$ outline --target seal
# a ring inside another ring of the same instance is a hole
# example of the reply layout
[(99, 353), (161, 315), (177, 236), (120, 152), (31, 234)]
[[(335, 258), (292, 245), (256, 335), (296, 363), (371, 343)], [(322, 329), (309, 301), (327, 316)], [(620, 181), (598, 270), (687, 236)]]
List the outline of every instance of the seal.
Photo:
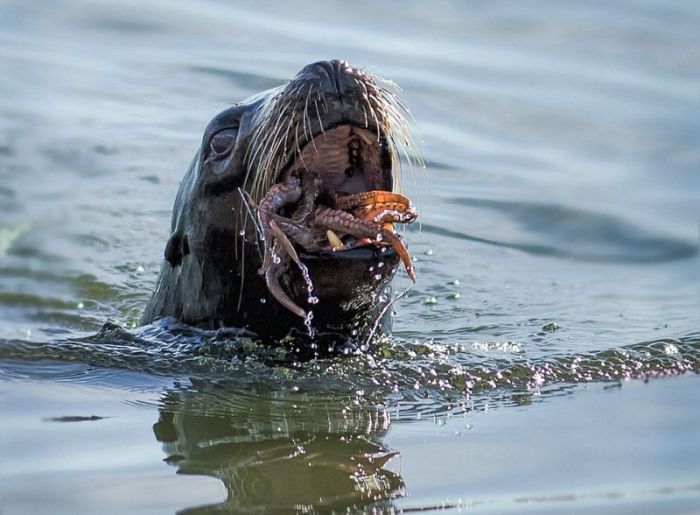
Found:
[(412, 122), (394, 84), (337, 59), (307, 65), (286, 85), (258, 94), (217, 114), (205, 129), (201, 145), (181, 183), (174, 204), (171, 227), (157, 284), (140, 320), (143, 325), (168, 316), (189, 324), (211, 328), (234, 327), (248, 330), (266, 340), (315, 331), (359, 340), (390, 328), (391, 280), (402, 262), (411, 278), (415, 278), (409, 255), (392, 224), (409, 223), (418, 215), (408, 199), (392, 190), (401, 173), (401, 156), (412, 167), (418, 163)]

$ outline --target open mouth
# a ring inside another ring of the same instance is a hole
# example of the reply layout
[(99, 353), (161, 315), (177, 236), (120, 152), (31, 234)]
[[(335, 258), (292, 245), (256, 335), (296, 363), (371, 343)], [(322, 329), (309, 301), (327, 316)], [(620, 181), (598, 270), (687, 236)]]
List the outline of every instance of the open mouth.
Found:
[(384, 136), (377, 129), (373, 132), (368, 129), (361, 128), (348, 124), (342, 124), (321, 132), (308, 141), (298, 153), (294, 153), (290, 161), (281, 173), (285, 179), (291, 173), (300, 173), (309, 172), (318, 176), (322, 182), (321, 187), (322, 192), (335, 192), (339, 194), (350, 194), (373, 190), (392, 190), (391, 156)]
[(280, 284), (280, 278), (293, 262), (301, 271), (310, 293), (314, 289), (306, 267), (299, 256), (330, 257), (351, 254), (359, 259), (376, 259), (376, 252), (396, 252), (402, 260), (410, 278), (415, 281), (412, 261), (402, 240), (394, 231), (394, 223), (409, 223), (415, 220), (417, 213), (410, 200), (401, 194), (392, 192), (392, 155), (386, 139), (379, 130), (373, 131), (345, 123), (325, 129), (294, 150), (274, 183), (265, 194), (258, 206), (258, 217), (264, 249), (263, 264), (259, 272), (265, 276), (268, 288), (275, 298), (291, 311), (304, 318), (308, 314), (290, 299)]
[[(392, 156), (385, 136), (378, 130), (372, 130), (345, 123), (321, 131), (293, 153), (279, 175), (278, 185), (298, 180), (302, 189), (298, 202), (289, 201), (279, 209), (278, 214), (301, 223), (307, 222), (305, 241), (295, 243), (304, 253), (321, 253), (345, 251), (366, 247), (381, 247), (385, 252), (393, 246), (375, 230), (369, 231), (367, 224), (374, 224), (393, 233), (393, 223), (410, 223), (417, 215), (409, 199), (399, 194), (392, 193)], [(312, 210), (315, 215), (309, 220)], [(359, 221), (366, 222), (363, 228)], [(349, 214), (344, 217), (341, 212)]]

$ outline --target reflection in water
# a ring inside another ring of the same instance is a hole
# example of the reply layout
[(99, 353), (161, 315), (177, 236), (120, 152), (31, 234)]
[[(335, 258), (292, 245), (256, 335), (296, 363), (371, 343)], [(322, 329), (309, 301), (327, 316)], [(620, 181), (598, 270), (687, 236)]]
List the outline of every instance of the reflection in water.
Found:
[(186, 389), (170, 390), (163, 396), (159, 419), (153, 429), (167, 456), (166, 461), (178, 467), (178, 473), (213, 476), (223, 481), (229, 497), (223, 505), (202, 507), (201, 512), (216, 509), (243, 511), (300, 510), (382, 504), (401, 494), (404, 486), (401, 477), (384, 467), (397, 453), (385, 448), (381, 441), (390, 423), (389, 413), (382, 409), (357, 406), (326, 394), (304, 394), (293, 391), (236, 391), (231, 385), (206, 383)]

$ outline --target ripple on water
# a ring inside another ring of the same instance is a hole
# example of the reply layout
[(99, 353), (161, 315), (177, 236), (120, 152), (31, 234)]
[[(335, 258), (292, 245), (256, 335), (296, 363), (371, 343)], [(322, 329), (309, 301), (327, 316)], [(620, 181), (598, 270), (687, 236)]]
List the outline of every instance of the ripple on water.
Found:
[[(451, 344), (384, 338), (369, 353), (356, 350), (345, 356), (314, 359), (300, 349), (300, 342), (289, 341), (282, 347), (263, 345), (241, 331), (233, 330), (206, 331), (167, 321), (130, 331), (108, 323), (98, 335), (50, 342), (7, 340), (0, 342), (0, 359), (26, 362), (49, 360), (149, 373), (158, 376), (186, 376), (199, 389), (211, 387), (212, 394), (227, 392), (226, 401), (243, 403), (262, 398), (301, 405), (308, 409), (329, 409), (363, 407), (396, 408), (403, 417), (416, 417), (467, 409), (488, 402), (516, 404), (581, 383), (623, 381), (700, 372), (700, 335), (695, 334), (679, 339), (661, 339), (590, 353), (554, 355), (539, 359), (528, 359), (516, 342), (480, 341), (464, 344)], [(230, 392), (236, 392), (235, 400), (228, 399)]]
[(594, 263), (659, 263), (691, 258), (698, 255), (698, 248), (696, 244), (655, 233), (615, 216), (560, 205), (471, 198), (454, 198), (447, 201), (451, 203), (476, 209), (495, 211), (506, 215), (510, 221), (517, 224), (523, 233), (533, 235), (538, 240), (530, 242), (514, 242), (481, 237), (424, 223), (421, 227), (425, 232), (462, 240), (472, 241), (517, 250), (537, 256), (548, 256)]

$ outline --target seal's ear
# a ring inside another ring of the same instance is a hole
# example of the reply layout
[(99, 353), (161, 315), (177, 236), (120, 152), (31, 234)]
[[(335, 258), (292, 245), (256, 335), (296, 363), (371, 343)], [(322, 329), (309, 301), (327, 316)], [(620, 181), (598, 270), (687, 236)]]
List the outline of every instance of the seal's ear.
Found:
[(189, 244), (187, 236), (175, 231), (167, 242), (164, 254), (165, 259), (174, 267), (179, 266), (182, 262), (183, 257), (190, 253)]
[(181, 264), (183, 255), (181, 249), (181, 235), (177, 233), (173, 233), (167, 242), (164, 254), (165, 259), (170, 263), (173, 268)]

